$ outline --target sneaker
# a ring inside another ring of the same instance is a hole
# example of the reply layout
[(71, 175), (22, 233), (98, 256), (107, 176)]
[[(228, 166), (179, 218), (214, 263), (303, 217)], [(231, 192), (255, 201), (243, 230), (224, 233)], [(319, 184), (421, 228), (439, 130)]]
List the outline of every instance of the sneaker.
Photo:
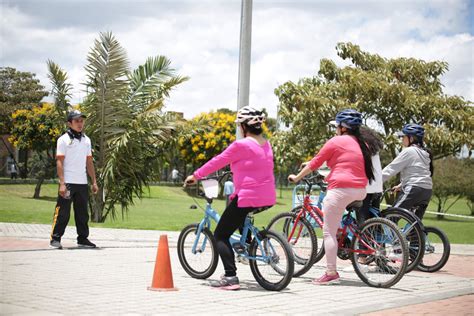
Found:
[(236, 290), (240, 289), (240, 287), (239, 280), (237, 276), (221, 276), (221, 279), (216, 281), (212, 281), (210, 282), (210, 286), (216, 288), (224, 290)]
[(340, 277), (337, 271), (335, 275), (329, 275), (326, 273), (322, 276), (319, 278), (312, 281), (313, 284), (318, 285), (324, 285), (339, 284), (340, 282)]
[(401, 254), (392, 253), (388, 255), (387, 254), (387, 259), (395, 263), (398, 262), (402, 262), (403, 260), (403, 255)]
[(62, 246), (60, 242), (61, 241), (55, 240), (54, 239), (50, 241), (50, 248), (61, 249), (62, 249)]
[(236, 260), (240, 263), (245, 265), (249, 265), (249, 259), (247, 257), (239, 256), (241, 255), (237, 256)]
[(366, 265), (368, 260), (367, 257), (359, 256), (358, 261), (359, 264)]
[(96, 248), (96, 245), (88, 240), (89, 239), (85, 239), (77, 242), (78, 247), (89, 248)]

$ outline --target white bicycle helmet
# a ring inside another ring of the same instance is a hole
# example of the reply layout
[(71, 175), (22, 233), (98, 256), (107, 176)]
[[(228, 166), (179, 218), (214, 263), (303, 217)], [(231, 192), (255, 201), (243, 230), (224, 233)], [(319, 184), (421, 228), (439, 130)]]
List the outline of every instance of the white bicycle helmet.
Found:
[(237, 117), (235, 121), (237, 123), (244, 123), (250, 126), (251, 126), (265, 122), (265, 115), (262, 111), (250, 106), (246, 106), (242, 108), (237, 112)]

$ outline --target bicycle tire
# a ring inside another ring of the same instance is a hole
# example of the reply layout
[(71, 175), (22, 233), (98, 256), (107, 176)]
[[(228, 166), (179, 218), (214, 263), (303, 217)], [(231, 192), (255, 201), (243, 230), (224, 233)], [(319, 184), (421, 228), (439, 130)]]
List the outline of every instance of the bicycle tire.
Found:
[[(318, 250), (313, 262), (313, 265), (318, 262), (323, 258), (325, 254), (324, 244), (324, 240), (325, 239), (321, 238), (321, 242), (318, 242)], [(312, 221), (315, 221), (312, 223), (308, 220), (312, 226), (315, 233), (316, 238), (318, 238), (318, 236), (317, 231), (320, 230), (321, 231), (320, 236), (323, 237), (322, 229), (315, 220), (311, 217)], [(299, 206), (294, 208), (289, 212), (291, 213), (295, 213), (295, 214), (299, 213), (302, 207), (303, 206)], [(324, 222), (320, 215), (317, 212), (316, 215), (322, 222)]]
[[(295, 230), (295, 234), (299, 235), (298, 241), (302, 240), (300, 235), (304, 234), (310, 242), (309, 255), (306, 255), (300, 251), (297, 251), (296, 244), (297, 240), (290, 236), (292, 228), (292, 223), (294, 223), (298, 215), (294, 213), (287, 212), (279, 214), (272, 218), (267, 226), (268, 230), (272, 229), (274, 231), (283, 235), (287, 240), (293, 251), (295, 266), (293, 274), (293, 277), (298, 277), (310, 270), (314, 263), (318, 250), (318, 244), (316, 236), (312, 226), (306, 218), (301, 217), (298, 221), (298, 225), (301, 225), (300, 231)], [(281, 220), (282, 227), (278, 224)], [(303, 242), (299, 244), (303, 245)]]
[(441, 230), (435, 227), (425, 226), (426, 238), (425, 255), (427, 259), (430, 254), (426, 251), (429, 251), (428, 247), (433, 247), (434, 252), (434, 246), (430, 243), (430, 239), (429, 234), (432, 233), (438, 236), (438, 238), (442, 241), (443, 247), (443, 252), (441, 256), (440, 260), (433, 264), (428, 264), (426, 259), (424, 260), (422, 259), (418, 267), (419, 270), (423, 272), (430, 272), (430, 273), (438, 271), (444, 267), (448, 260), (450, 255), (450, 243), (448, 238), (446, 234)]
[[(357, 235), (353, 238), (351, 247), (352, 251), (350, 256), (355, 272), (363, 282), (372, 287), (383, 288), (389, 288), (399, 282), (405, 273), (406, 268), (408, 264), (408, 248), (404, 237), (400, 232), (398, 228), (394, 223), (387, 219), (381, 218), (373, 218), (368, 220), (361, 226)], [(378, 247), (373, 260), (374, 265), (369, 267), (358, 262), (359, 256), (355, 251), (363, 248), (358, 245), (358, 242), (362, 237), (367, 244), (373, 243), (374, 247)], [(372, 273), (373, 277), (378, 272), (383, 275), (388, 275), (389, 278), (385, 281), (372, 281), (369, 277)], [(398, 269), (388, 265), (395, 262), (400, 262)], [(390, 253), (398, 259), (395, 260), (390, 257)], [(382, 227), (377, 229), (377, 225)], [(372, 234), (380, 234), (380, 236)], [(373, 228), (373, 233), (370, 232)]]
[(411, 214), (393, 209), (389, 209), (391, 210), (383, 211), (382, 214), (383, 218), (386, 218), (397, 224), (400, 219), (404, 219), (408, 223), (411, 225), (414, 224), (412, 229), (408, 232), (402, 232), (402, 234), (406, 236), (406, 239), (408, 243), (409, 251), (409, 256), (407, 268), (405, 273), (409, 273), (418, 266), (422, 259), (424, 254), (425, 244), (425, 234), (423, 228), (415, 218)]
[[(259, 232), (260, 243), (261, 247), (254, 237), (249, 248), (249, 257), (255, 257), (259, 256), (258, 251), (262, 252), (262, 248), (265, 248), (265, 251), (271, 251), (272, 253), (271, 262), (265, 263), (259, 260), (251, 259), (249, 262), (250, 268), (253, 275), (258, 284), (267, 290), (274, 291), (280, 291), (287, 287), (293, 276), (294, 264), (293, 252), (285, 237), (270, 230), (264, 230)], [(264, 277), (262, 272), (263, 268), (270, 266), (273, 271), (273, 275), (279, 275), (281, 278), (275, 282), (268, 280)], [(280, 255), (283, 255), (286, 260), (286, 270), (282, 272), (279, 267), (275, 266), (280, 262)], [(273, 250), (276, 245), (276, 242), (280, 245), (282, 253), (278, 254)], [(270, 242), (270, 238), (276, 241), (274, 245)]]
[[(208, 263), (205, 263), (205, 268), (201, 269), (197, 269), (190, 264), (190, 259), (194, 258), (198, 258), (198, 254), (194, 254), (190, 252), (185, 251), (185, 245), (186, 239), (188, 235), (193, 233), (196, 235), (199, 224), (190, 224), (184, 228), (180, 233), (178, 240), (177, 247), (178, 257), (181, 265), (188, 275), (194, 278), (199, 279), (206, 279), (212, 275), (215, 271), (217, 267), (219, 257), (217, 251), (215, 238), (211, 232), (208, 228), (204, 228), (201, 232), (207, 239), (208, 244), (204, 250), (210, 249), (211, 254), (211, 258)], [(189, 242), (194, 242), (195, 239), (193, 239)], [(199, 252), (199, 256), (200, 254), (203, 252)]]

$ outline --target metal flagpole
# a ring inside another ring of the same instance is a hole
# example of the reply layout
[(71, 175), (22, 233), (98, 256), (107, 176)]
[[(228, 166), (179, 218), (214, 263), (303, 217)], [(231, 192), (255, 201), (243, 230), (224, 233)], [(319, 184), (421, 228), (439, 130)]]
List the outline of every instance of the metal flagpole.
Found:
[[(252, 18), (252, 0), (242, 0), (241, 15), (240, 43), (239, 56), (238, 90), (237, 93), (237, 111), (243, 107), (249, 105), (250, 70), (251, 52), (251, 40)], [(236, 135), (237, 139), (243, 138), (237, 125), (236, 127)]]

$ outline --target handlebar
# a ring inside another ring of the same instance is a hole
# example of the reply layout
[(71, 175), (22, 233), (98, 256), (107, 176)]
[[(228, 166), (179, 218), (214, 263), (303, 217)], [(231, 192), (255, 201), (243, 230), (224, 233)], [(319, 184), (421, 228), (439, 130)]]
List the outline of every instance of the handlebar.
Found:
[(230, 171), (226, 171), (221, 174), (222, 175), (211, 176), (205, 177), (198, 180), (198, 181), (209, 180), (218, 180), (216, 181), (221, 182), (224, 177), (228, 175), (230, 175), (233, 173)]
[[(210, 176), (206, 177), (196, 180), (196, 183), (200, 181), (207, 180), (216, 180), (220, 183), (225, 176), (230, 175), (233, 173), (230, 171), (226, 171), (221, 174), (222, 175)], [(184, 183), (184, 187), (188, 186), (189, 185), (193, 184), (193, 182), (188, 181)]]
[(317, 173), (316, 175), (308, 177), (308, 176), (302, 179), (306, 184), (310, 185), (314, 185), (314, 184), (318, 185), (319, 184), (323, 184), (324, 182), (324, 176), (320, 175), (322, 174)]
[(312, 176), (307, 176), (300, 181), (302, 181), (306, 184), (307, 188), (306, 187), (306, 192), (309, 194), (311, 191), (313, 186), (316, 185), (323, 191), (325, 191), (327, 187), (327, 183), (324, 180), (325, 177), (320, 174), (317, 171), (316, 174)]

